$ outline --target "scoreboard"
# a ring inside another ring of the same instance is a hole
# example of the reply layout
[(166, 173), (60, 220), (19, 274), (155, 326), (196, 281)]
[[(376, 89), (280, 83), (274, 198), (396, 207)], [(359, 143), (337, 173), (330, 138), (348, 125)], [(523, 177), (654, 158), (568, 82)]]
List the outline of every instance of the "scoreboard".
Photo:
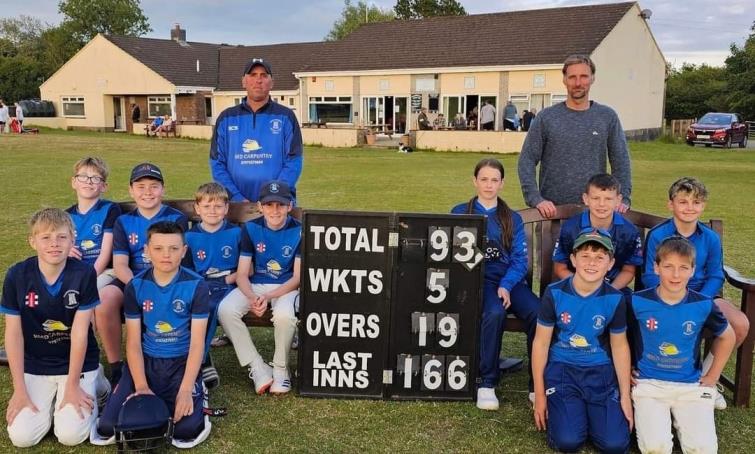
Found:
[(408, 399), (473, 399), (478, 372), (478, 344), (483, 265), (482, 245), (485, 226), (483, 216), (344, 212), (306, 210), (303, 215), (302, 261), (300, 303), (299, 392), (306, 396)]

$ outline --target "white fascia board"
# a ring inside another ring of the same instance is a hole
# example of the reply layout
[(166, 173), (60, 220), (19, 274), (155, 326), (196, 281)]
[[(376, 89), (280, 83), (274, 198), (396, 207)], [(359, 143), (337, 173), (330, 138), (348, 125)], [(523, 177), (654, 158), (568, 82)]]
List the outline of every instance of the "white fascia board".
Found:
[(322, 77), (333, 76), (357, 76), (380, 75), (405, 75), (436, 74), (482, 72), (526, 71), (535, 70), (561, 69), (563, 64), (543, 64), (541, 65), (512, 65), (490, 66), (460, 67), (422, 68), (398, 69), (365, 70), (355, 71), (331, 71), (309, 72), (297, 72), (293, 73), (296, 78), (318, 76)]

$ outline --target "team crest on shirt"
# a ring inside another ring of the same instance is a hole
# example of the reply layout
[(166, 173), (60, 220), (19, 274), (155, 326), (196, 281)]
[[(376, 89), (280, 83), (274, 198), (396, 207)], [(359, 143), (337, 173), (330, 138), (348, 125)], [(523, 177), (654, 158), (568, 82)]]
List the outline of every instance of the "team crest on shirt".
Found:
[(231, 257), (232, 251), (232, 247), (227, 245), (221, 248), (222, 256), (223, 258), (227, 258)]
[(92, 233), (96, 236), (99, 236), (102, 232), (102, 226), (99, 224), (94, 224), (91, 228)]
[(128, 240), (131, 245), (135, 245), (137, 244), (139, 240), (139, 236), (135, 233), (134, 234), (133, 232), (129, 235)]
[(80, 293), (76, 290), (69, 290), (65, 292), (63, 299), (64, 299), (64, 304), (66, 309), (73, 309), (79, 306), (79, 302), (77, 298)]
[(571, 315), (567, 312), (563, 312), (560, 314), (560, 318), (563, 324), (569, 324), (571, 321)]
[(154, 309), (154, 305), (153, 301), (149, 300), (145, 300), (142, 304), (142, 308), (143, 312), (149, 312), (153, 310)]
[(196, 255), (199, 260), (204, 260), (206, 257), (206, 253), (205, 251), (200, 249), (200, 250), (197, 251)]
[(32, 290), (26, 294), (25, 299), (25, 305), (30, 308), (34, 308), (38, 306), (39, 302), (39, 295), (35, 292)]
[(47, 319), (44, 323), (43, 321), (42, 325), (43, 329), (48, 332), (61, 331), (68, 331), (70, 328), (60, 321)]
[(177, 299), (172, 302), (172, 307), (174, 312), (180, 314), (184, 312), (186, 307), (186, 306), (185, 302), (179, 299)]
[(596, 315), (592, 318), (593, 322), (593, 328), (597, 330), (603, 329), (605, 325), (605, 317), (602, 315)]
[(277, 278), (278, 277), (280, 276), (282, 269), (281, 265), (280, 265), (276, 260), (272, 259), (266, 263), (266, 270), (269, 275)]
[(282, 121), (279, 119), (274, 119), (270, 121), (270, 130), (272, 134), (280, 134), (280, 133), (282, 129)]
[(292, 256), (293, 250), (292, 246), (286, 245), (282, 247), (282, 253), (283, 257), (287, 258)]
[(682, 325), (683, 330), (683, 334), (689, 336), (695, 334), (696, 323), (694, 321), (688, 320), (689, 321), (685, 321)]
[(250, 152), (259, 150), (262, 148), (256, 140), (252, 139), (248, 139), (243, 142), (242, 147), (245, 152)]
[(647, 320), (646, 321), (646, 326), (649, 331), (654, 331), (658, 329), (659, 324), (657, 320), (652, 317)]
[(668, 342), (664, 342), (659, 345), (659, 351), (662, 356), (677, 356), (680, 352), (677, 347), (673, 344)]
[(264, 253), (266, 249), (266, 246), (264, 242), (261, 242), (256, 244), (256, 248), (257, 252), (262, 253)]

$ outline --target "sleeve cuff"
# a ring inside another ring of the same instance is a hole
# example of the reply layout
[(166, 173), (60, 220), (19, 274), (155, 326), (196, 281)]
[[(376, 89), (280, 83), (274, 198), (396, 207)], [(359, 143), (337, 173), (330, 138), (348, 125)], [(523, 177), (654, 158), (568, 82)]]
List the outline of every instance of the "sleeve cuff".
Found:
[(139, 319), (141, 318), (141, 314), (138, 313), (136, 314), (125, 313), (125, 318), (130, 319)]
[(16, 316), (20, 315), (20, 311), (12, 309), (2, 306), (0, 306), (0, 313), (2, 314)]
[(547, 327), (551, 327), (555, 326), (555, 322), (547, 322), (542, 320), (538, 318), (537, 323), (538, 324)]
[(200, 319), (198, 320), (204, 319), (208, 319), (209, 317), (209, 313), (204, 313), (202, 314), (192, 314), (192, 319)]
[(113, 253), (115, 255), (129, 255), (129, 253), (128, 251), (114, 250)]
[(617, 329), (610, 329), (610, 333), (613, 334), (620, 334), (625, 333), (627, 329), (626, 326), (625, 327)]
[(84, 305), (79, 305), (78, 311), (79, 310), (87, 310), (92, 309), (101, 304), (99, 298), (91, 303)]

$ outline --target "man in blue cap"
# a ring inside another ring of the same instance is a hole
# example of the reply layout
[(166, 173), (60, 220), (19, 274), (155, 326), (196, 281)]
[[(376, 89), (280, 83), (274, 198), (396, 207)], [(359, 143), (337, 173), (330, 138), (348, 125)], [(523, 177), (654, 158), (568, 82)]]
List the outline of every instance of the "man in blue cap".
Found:
[(254, 58), (245, 65), (242, 85), (248, 93), (241, 103), (222, 112), (216, 122), (211, 143), (209, 163), (213, 179), (224, 186), (231, 196), (231, 201), (258, 201), (260, 188), (264, 182), (271, 180), (281, 180), (287, 183), (295, 197), (295, 187), (302, 170), (303, 150), (301, 131), (296, 117), (292, 110), (272, 100), (269, 94), (273, 86), (273, 72), (269, 62), (261, 58)]

